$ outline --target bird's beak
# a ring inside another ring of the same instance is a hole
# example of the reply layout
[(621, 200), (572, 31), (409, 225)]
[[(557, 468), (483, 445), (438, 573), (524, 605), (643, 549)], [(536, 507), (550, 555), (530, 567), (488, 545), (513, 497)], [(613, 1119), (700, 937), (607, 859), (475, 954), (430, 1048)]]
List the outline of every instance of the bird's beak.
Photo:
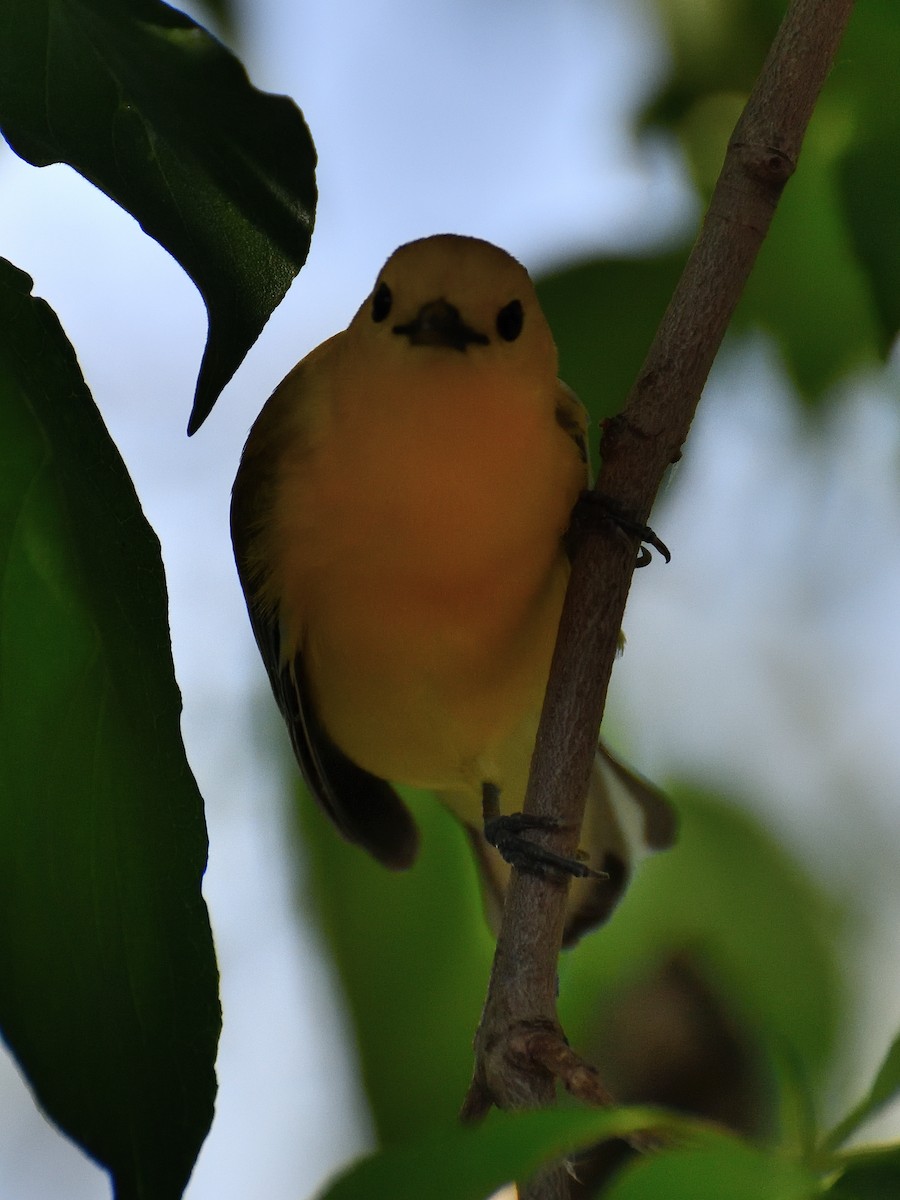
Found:
[(490, 340), (486, 335), (475, 330), (464, 322), (457, 308), (444, 299), (437, 299), (423, 305), (413, 320), (393, 327), (393, 333), (408, 337), (411, 345), (421, 345), (444, 346), (465, 352), (469, 344), (488, 345)]

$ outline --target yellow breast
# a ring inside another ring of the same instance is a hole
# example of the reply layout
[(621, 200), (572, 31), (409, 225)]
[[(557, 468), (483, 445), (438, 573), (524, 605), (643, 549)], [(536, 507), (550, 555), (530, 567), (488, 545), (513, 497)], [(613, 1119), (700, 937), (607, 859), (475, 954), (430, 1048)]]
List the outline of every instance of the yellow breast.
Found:
[(540, 705), (568, 570), (560, 542), (584, 475), (573, 444), (555, 420), (553, 396), (522, 396), (498, 373), (474, 369), (470, 359), (432, 361), (426, 349), (412, 369), (373, 382), (346, 363), (328, 398), (329, 426), (315, 449), (284, 458), (279, 476), (276, 507), (279, 551), (278, 588), (288, 633), (287, 645), (303, 649), (319, 713), (334, 740), (359, 764), (385, 777), (425, 786), (450, 786), (476, 769), (474, 763)]

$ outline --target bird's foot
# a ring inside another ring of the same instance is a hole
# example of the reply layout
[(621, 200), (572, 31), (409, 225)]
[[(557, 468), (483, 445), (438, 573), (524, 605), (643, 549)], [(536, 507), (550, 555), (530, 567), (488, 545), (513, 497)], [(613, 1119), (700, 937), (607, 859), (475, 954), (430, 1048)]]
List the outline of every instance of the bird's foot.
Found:
[(639, 544), (636, 567), (640, 568), (649, 564), (652, 558), (649, 547), (656, 549), (663, 557), (667, 563), (671, 561), (671, 554), (667, 547), (649, 526), (628, 517), (610, 498), (589, 489), (582, 492), (575, 504), (569, 529), (576, 535), (596, 530), (600, 524), (610, 523), (627, 538), (638, 538)]
[(542, 876), (551, 871), (578, 878), (603, 877), (604, 873), (595, 870), (579, 859), (556, 854), (524, 835), (530, 830), (549, 831), (560, 829), (560, 823), (554, 819), (519, 813), (494, 816), (484, 822), (484, 836), (489, 843), (496, 848), (505, 861), (521, 871)]

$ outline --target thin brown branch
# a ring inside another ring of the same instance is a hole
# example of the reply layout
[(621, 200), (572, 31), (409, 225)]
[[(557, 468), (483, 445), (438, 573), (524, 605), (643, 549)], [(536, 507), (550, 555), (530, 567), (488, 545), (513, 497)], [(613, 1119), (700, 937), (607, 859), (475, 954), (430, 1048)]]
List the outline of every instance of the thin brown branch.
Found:
[[(853, 0), (793, 0), (733, 134), (703, 226), (624, 409), (604, 432), (598, 492), (639, 523), (647, 519), (666, 468), (678, 458), (705, 382), (786, 183), (795, 168), (805, 131), (853, 8)], [(611, 522), (584, 539), (575, 557), (533, 761), (525, 811), (555, 818), (561, 831), (547, 837), (555, 852), (570, 856), (576, 848), (593, 756), (635, 558), (635, 547)], [(492, 1103), (507, 1109), (552, 1105), (558, 1075), (564, 1082), (572, 1065), (556, 1015), (556, 966), (562, 934), (567, 886), (513, 871), (483, 1016), (476, 1038), (475, 1076), (467, 1107), (471, 1117)], [(548, 1200), (568, 1194), (563, 1169), (546, 1171), (526, 1188), (527, 1200)], [(536, 1032), (540, 1033), (541, 1054), (521, 1052)], [(560, 1049), (554, 1058), (547, 1048), (548, 1033)], [(608, 1102), (601, 1089), (595, 1102)]]

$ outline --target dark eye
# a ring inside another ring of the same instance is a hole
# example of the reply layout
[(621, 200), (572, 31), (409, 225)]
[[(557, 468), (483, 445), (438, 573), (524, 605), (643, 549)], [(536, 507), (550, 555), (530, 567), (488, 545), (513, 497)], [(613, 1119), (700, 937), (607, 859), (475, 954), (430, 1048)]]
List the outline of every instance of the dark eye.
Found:
[(498, 311), (496, 322), (496, 328), (499, 335), (503, 340), (510, 342), (516, 340), (522, 331), (524, 316), (523, 308), (520, 300), (513, 300)]
[(392, 305), (392, 294), (390, 289), (386, 283), (382, 282), (376, 290), (373, 297), (371, 314), (374, 322), (381, 322), (389, 315)]

